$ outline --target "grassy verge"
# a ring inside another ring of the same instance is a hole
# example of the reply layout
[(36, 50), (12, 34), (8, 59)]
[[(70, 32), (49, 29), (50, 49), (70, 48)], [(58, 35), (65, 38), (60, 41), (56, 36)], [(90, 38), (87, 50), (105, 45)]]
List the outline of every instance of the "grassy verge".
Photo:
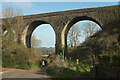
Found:
[[(69, 61), (66, 59), (64, 62), (64, 67), (60, 67), (59, 65), (56, 65), (56, 63), (59, 64), (60, 62), (60, 60), (54, 60), (54, 64), (53, 62), (51, 66), (50, 64), (48, 70), (47, 70), (49, 75), (50, 75), (54, 78), (71, 78), (84, 77), (88, 77), (88, 73), (84, 71), (81, 67), (78, 67), (78, 73), (76, 70), (76, 61), (75, 60), (71, 60), (71, 66), (69, 70)], [(80, 64), (89, 72), (90, 71), (91, 63), (82, 62), (78, 63)]]
[(62, 72), (53, 76), (55, 78), (75, 78), (75, 76), (77, 73), (75, 71), (71, 70), (67, 69), (69, 68), (64, 68)]

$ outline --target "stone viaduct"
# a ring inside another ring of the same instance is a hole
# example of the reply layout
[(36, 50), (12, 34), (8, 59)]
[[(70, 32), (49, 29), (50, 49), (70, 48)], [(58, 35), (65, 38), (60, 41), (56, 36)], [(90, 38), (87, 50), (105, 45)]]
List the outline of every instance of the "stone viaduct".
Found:
[[(59, 12), (47, 13), (43, 14), (31, 15), (23, 16), (23, 19), (24, 23), (21, 28), (22, 28), (21, 35), (20, 33), (20, 38), (21, 42), (23, 42), (25, 46), (27, 46), (29, 49), (31, 46), (31, 35), (32, 33), (36, 28), (37, 27), (42, 24), (50, 24), (55, 32), (56, 38), (56, 45), (55, 43), (56, 49), (56, 53), (62, 50), (63, 49), (66, 53), (67, 49), (67, 34), (72, 25), (74, 25), (76, 22), (84, 20), (90, 20), (98, 24), (102, 29), (103, 30), (107, 28), (103, 25), (105, 25), (109, 23), (113, 20), (114, 20), (118, 13), (117, 14), (117, 10), (120, 10), (120, 6), (118, 5), (113, 6), (101, 7), (95, 8), (81, 9), (75, 10), (63, 11)], [(5, 30), (4, 26), (2, 26), (3, 30)]]

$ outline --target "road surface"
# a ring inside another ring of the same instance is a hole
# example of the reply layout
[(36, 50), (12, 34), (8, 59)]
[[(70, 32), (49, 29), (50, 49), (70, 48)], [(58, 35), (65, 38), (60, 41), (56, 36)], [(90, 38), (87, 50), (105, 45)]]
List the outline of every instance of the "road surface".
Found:
[[(3, 69), (2, 72), (2, 76), (3, 80), (4, 80), (4, 78), (49, 78), (51, 77), (47, 75), (46, 70), (44, 67), (41, 71), (41, 69), (31, 70), (27, 70), (13, 69), (6, 69), (8, 70)], [(5, 79), (5, 80), (6, 80), (7, 79)]]

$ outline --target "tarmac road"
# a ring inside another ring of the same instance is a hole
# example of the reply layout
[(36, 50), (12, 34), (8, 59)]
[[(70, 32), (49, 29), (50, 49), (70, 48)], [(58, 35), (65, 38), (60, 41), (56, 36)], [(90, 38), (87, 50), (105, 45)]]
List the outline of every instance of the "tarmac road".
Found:
[[(2, 80), (10, 80), (11, 77), (12, 79), (11, 80), (14, 78), (21, 78), (23, 79), (21, 80), (25, 79), (26, 80), (27, 78), (31, 79), (30, 78), (36, 79), (34, 78), (38, 79), (37, 78), (41, 79), (40, 78), (42, 79), (45, 78), (49, 78), (51, 77), (47, 75), (46, 70), (44, 67), (41, 71), (41, 69), (31, 70), (20, 70), (18, 69), (19, 70), (15, 69), (4, 70), (3, 68), (2, 76)], [(20, 79), (16, 79), (18, 80)]]

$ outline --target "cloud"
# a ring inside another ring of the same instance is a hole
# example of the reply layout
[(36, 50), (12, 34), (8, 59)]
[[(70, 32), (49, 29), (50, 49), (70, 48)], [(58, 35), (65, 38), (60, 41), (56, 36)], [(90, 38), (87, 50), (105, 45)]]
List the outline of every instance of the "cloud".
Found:
[[(22, 7), (26, 7), (24, 8), (28, 7), (32, 7), (33, 6), (32, 1), (33, 0), (3, 0), (1, 1), (11, 5), (12, 4), (16, 6)], [(10, 2), (12, 3), (9, 3)]]
[[(20, 3), (19, 0), (17, 0), (14, 2), (10, 2), (11, 0), (4, 0), (4, 4), (5, 2), (8, 6), (11, 5), (9, 6), (14, 5), (20, 7), (24, 7), (22, 8), (26, 7), (24, 8), (28, 7), (26, 8), (30, 7), (28, 8), (33, 7), (33, 3), (29, 1), (32, 1), (30, 0), (25, 0), (28, 2), (25, 2), (22, 0), (21, 1)], [(12, 0), (13, 1), (15, 0)]]
[(24, 8), (28, 7), (32, 7), (33, 6), (32, 2), (17, 2), (13, 3), (13, 4), (20, 7), (26, 7)]

